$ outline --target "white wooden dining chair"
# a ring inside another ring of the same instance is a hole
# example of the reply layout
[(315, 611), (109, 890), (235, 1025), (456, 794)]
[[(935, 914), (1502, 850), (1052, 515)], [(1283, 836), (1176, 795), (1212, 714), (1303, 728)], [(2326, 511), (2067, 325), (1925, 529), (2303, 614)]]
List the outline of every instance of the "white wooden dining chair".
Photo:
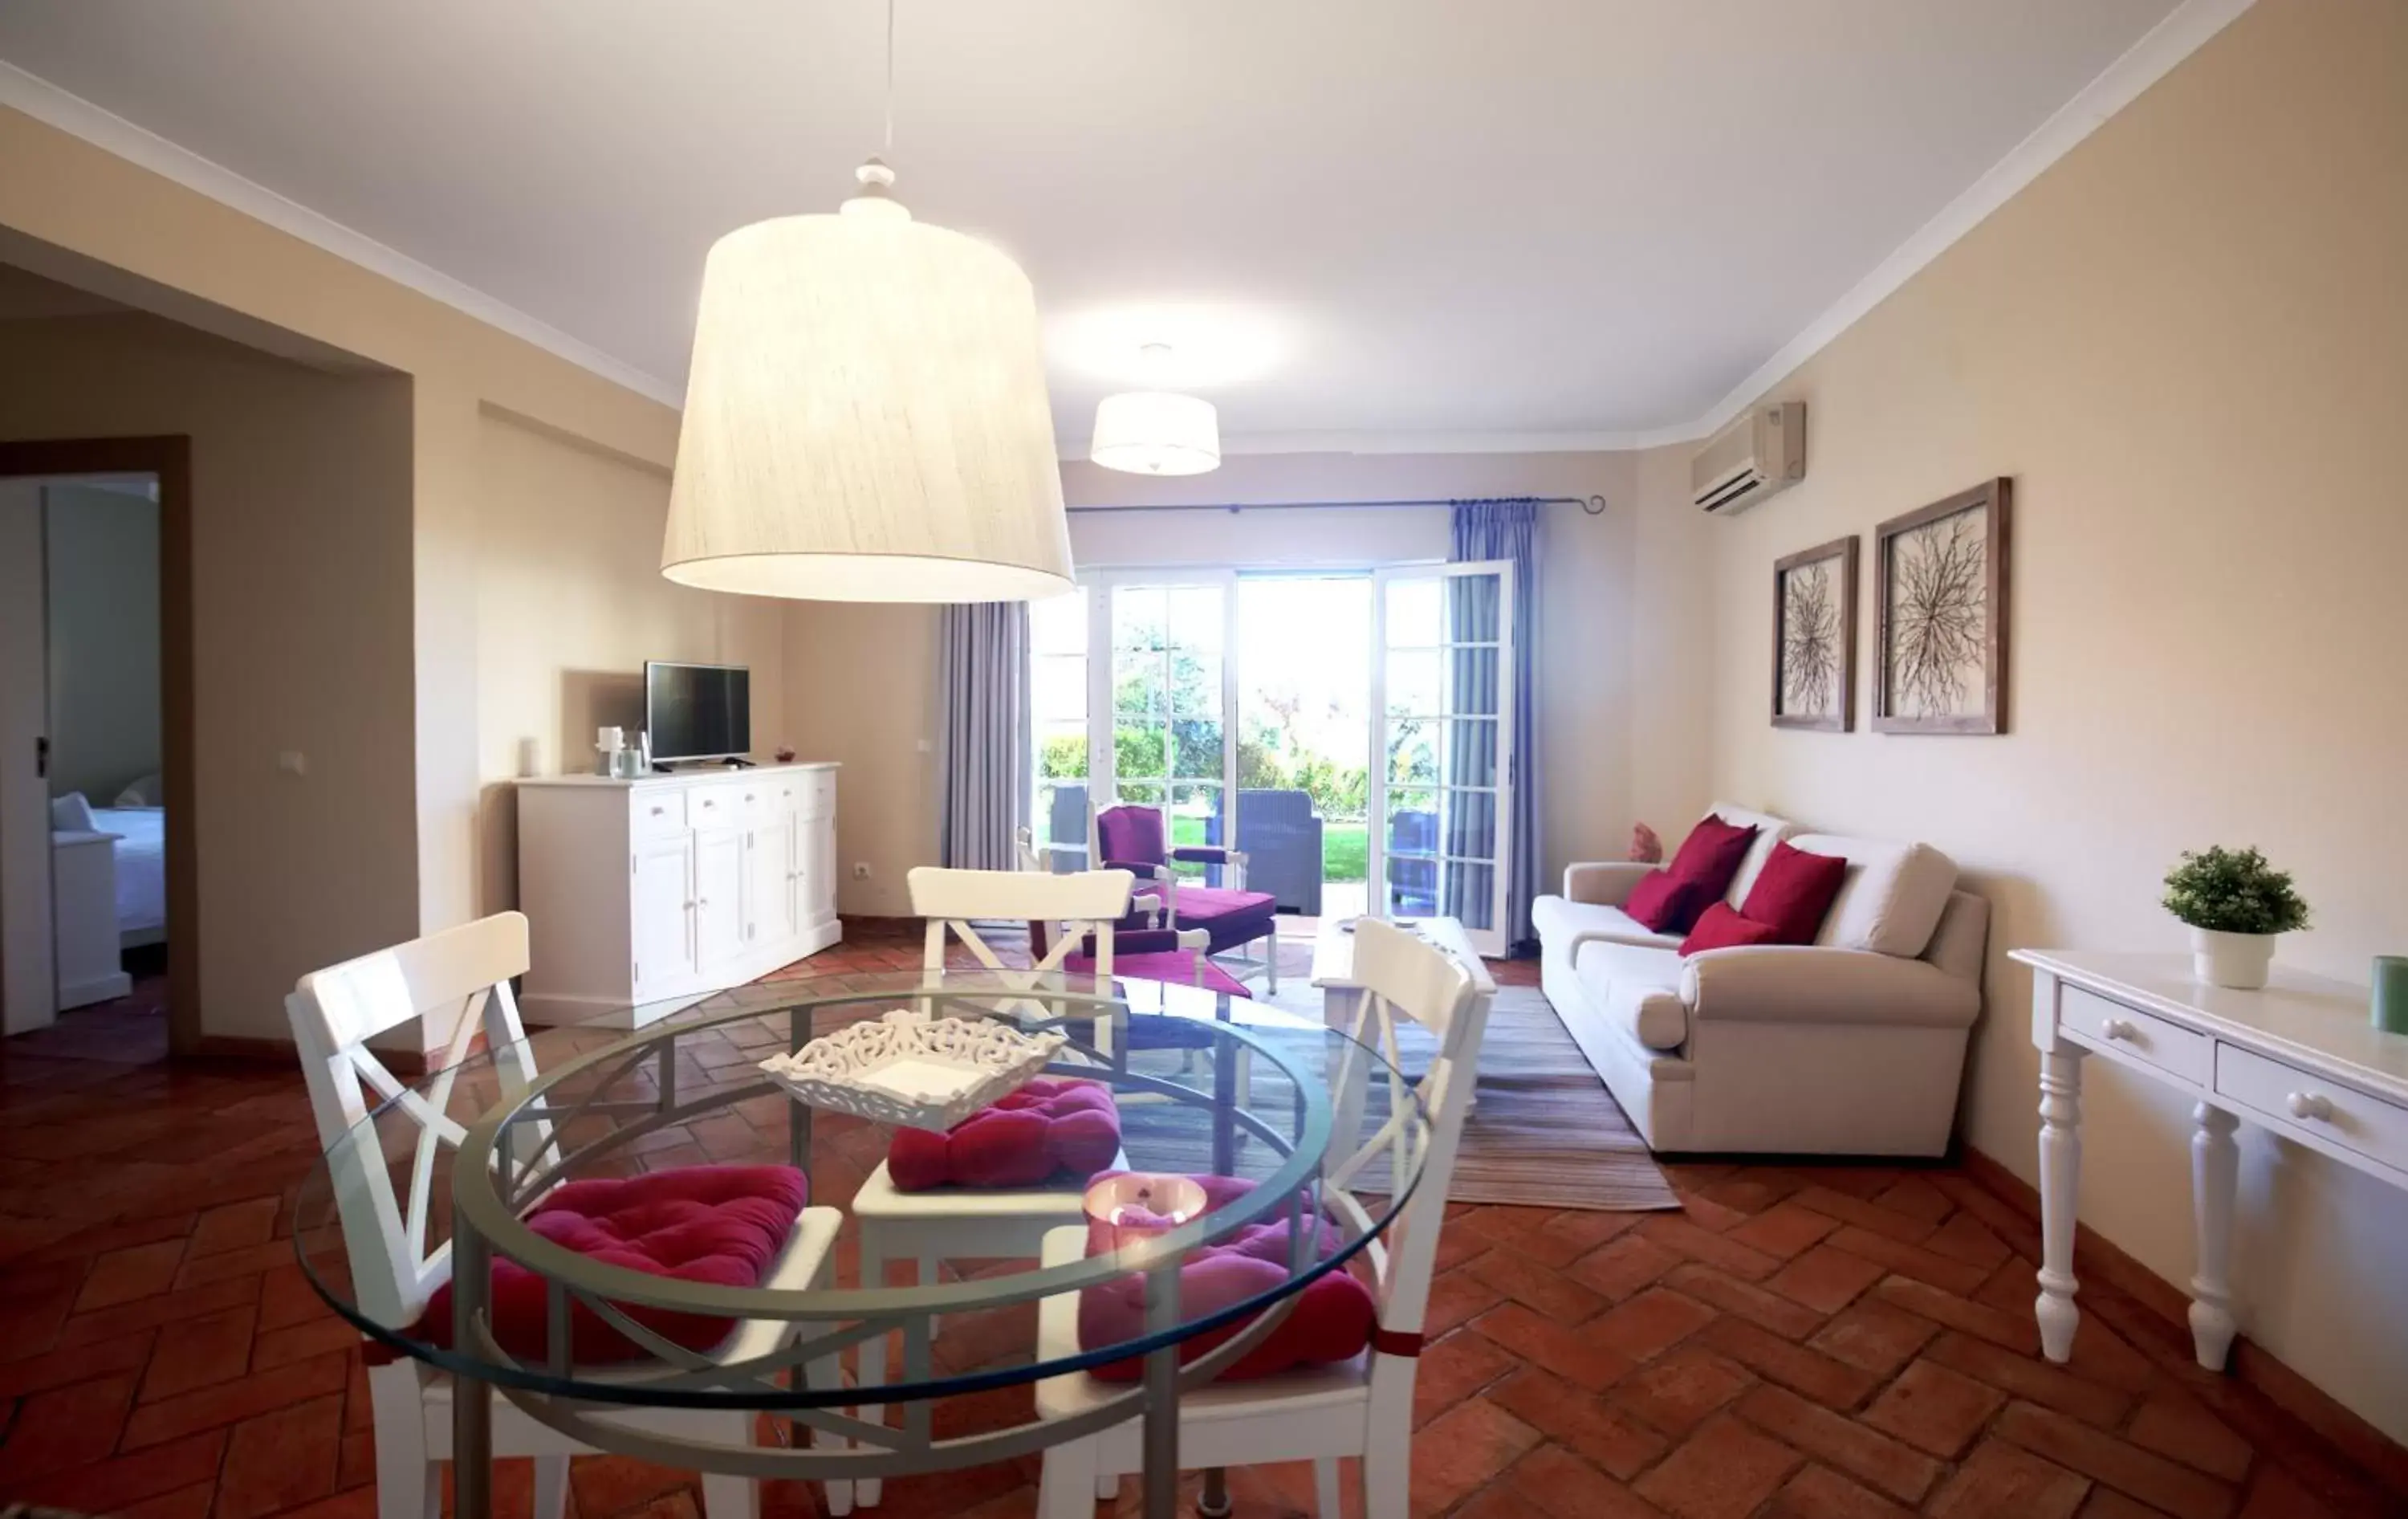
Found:
[[(466, 1129), (447, 1111), (461, 1061), (480, 1033), (505, 1095), (524, 1089), (537, 1076), (509, 983), (529, 966), (527, 920), (513, 910), (304, 975), (286, 1001), (330, 1174), (357, 1305), (377, 1322), (398, 1329), (415, 1323), (450, 1275), (451, 1242), (427, 1249), (428, 1215), (439, 1146), (460, 1144)], [(366, 1373), (372, 1407), (380, 1519), (433, 1519), (442, 1508), (438, 1464), (452, 1455), (452, 1378), (412, 1358), (373, 1354)], [(491, 1424), (494, 1455), (536, 1457), (535, 1519), (559, 1519), (565, 1509), (569, 1457), (592, 1451), (496, 1397)], [(826, 1285), (841, 1214), (831, 1207), (805, 1208), (763, 1284), (789, 1290)], [(752, 1443), (754, 1415), (748, 1411), (637, 1409), (596, 1415), (650, 1431), (731, 1445)], [(440, 1072), (416, 1088), (395, 1078), (366, 1041), (415, 1017), (443, 1042)], [(710, 1357), (728, 1365), (772, 1354), (790, 1343), (800, 1326), (774, 1319), (739, 1321)], [(759, 1487), (748, 1478), (706, 1474), (702, 1483), (707, 1519), (758, 1519)], [(407, 1200), (396, 1195), (383, 1140), (407, 1133), (394, 1118), (370, 1119), (386, 1102), (416, 1129)], [(805, 1368), (810, 1386), (840, 1386), (840, 1367), (833, 1356)], [(824, 1489), (830, 1512), (851, 1512), (850, 1483), (831, 1483)], [(546, 1137), (538, 1124), (531, 1151)]]
[[(913, 868), (907, 878), (914, 912), (926, 920), (922, 982), (932, 990), (944, 984), (949, 943), (957, 939), (997, 986), (1028, 991), (1049, 987), (1109, 996), (1113, 975), (1113, 927), (1129, 911), (1133, 876), (1125, 870), (1042, 873), (922, 867)], [(896, 1187), (882, 1160), (857, 1191), (850, 1210), (858, 1225), (861, 1283), (882, 1286), (888, 1260), (914, 1258), (921, 1284), (933, 1284), (943, 1259), (1034, 1256), (1048, 1230), (1082, 1215), (1084, 1180), (1025, 1189), (944, 1188), (909, 1193)], [(981, 924), (1047, 924), (1051, 941), (1030, 967), (1011, 967), (986, 938)], [(876, 1386), (884, 1377), (885, 1340), (863, 1340), (858, 1351), (861, 1386)], [(1013, 998), (1007, 994), (976, 999), (1048, 1018), (1059, 1013), (1035, 998)], [(1093, 978), (1066, 974), (1062, 964), (1093, 936)], [(865, 1479), (856, 1485), (861, 1504), (876, 1505), (883, 1488), (879, 1479)], [(1111, 1024), (1099, 1020), (1093, 1032), (1096, 1051), (1111, 1054)], [(860, 1417), (876, 1424), (884, 1411), (868, 1405)]]
[[(1332, 1162), (1325, 1172), (1324, 1205), (1351, 1235), (1368, 1231), (1372, 1216), (1353, 1187), (1369, 1163), (1385, 1155), (1399, 1173), (1414, 1157), (1396, 1036), (1399, 1017), (1435, 1035), (1439, 1049), (1413, 1087), (1429, 1119), (1416, 1188), (1398, 1217), (1363, 1253), (1374, 1281), (1378, 1325), (1370, 1346), (1349, 1362), (1186, 1392), (1180, 1399), (1179, 1455), (1183, 1469), (1312, 1460), (1319, 1519), (1340, 1519), (1340, 1459), (1361, 1458), (1369, 1519), (1407, 1519), (1413, 1384), (1439, 1237), (1490, 1003), (1454, 959), (1411, 934), (1369, 918), (1357, 927), (1354, 970), (1366, 988), (1333, 1080)], [(1097, 1496), (1111, 1493), (1120, 1476), (1141, 1470), (1140, 1423), (1130, 1421), (1044, 1451), (1039, 1519), (1091, 1519)], [(1078, 1372), (1041, 1381), (1035, 1395), (1039, 1419), (1069, 1419), (1129, 1390)], [(1062, 1294), (1040, 1303), (1038, 1357), (1040, 1361), (1078, 1354), (1078, 1297)], [(1362, 1136), (1369, 1046), (1382, 1054), (1389, 1089), (1388, 1118), (1367, 1139)], [(1048, 1267), (1077, 1261), (1087, 1245), (1084, 1226), (1065, 1226), (1047, 1235), (1042, 1256)]]

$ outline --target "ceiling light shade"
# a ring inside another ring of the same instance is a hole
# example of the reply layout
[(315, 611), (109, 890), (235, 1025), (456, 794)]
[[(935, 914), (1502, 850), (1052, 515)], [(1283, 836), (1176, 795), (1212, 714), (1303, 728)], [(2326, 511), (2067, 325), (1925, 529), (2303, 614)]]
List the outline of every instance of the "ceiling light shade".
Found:
[(1091, 460), (1104, 467), (1138, 474), (1179, 476), (1210, 472), (1221, 464), (1216, 408), (1211, 403), (1194, 396), (1160, 391), (1140, 391), (1110, 395), (1098, 404), (1091, 448)]
[(840, 601), (959, 602), (1039, 599), (1071, 590), (1071, 559), (1033, 291), (1024, 272), (1002, 251), (964, 235), (916, 222), (884, 193), (893, 175), (874, 160), (860, 171), (864, 191), (834, 213), (755, 222), (722, 237), (708, 255), (661, 566), (666, 579), (705, 589), (781, 597)]

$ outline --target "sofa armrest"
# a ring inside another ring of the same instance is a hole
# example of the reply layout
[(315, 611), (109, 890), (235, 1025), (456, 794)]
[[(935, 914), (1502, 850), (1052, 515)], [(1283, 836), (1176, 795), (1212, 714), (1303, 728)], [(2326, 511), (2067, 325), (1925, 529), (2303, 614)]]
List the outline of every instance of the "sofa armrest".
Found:
[(1621, 907), (1640, 881), (1658, 867), (1648, 864), (1622, 861), (1573, 863), (1565, 869), (1563, 896), (1577, 903)]
[(1971, 1025), (1981, 1010), (1979, 983), (1953, 976), (1926, 962), (1867, 952), (1812, 946), (1744, 946), (1698, 953), (1684, 962), (1680, 991), (1695, 1020), (1727, 1022), (1788, 1022), (1959, 1028)]

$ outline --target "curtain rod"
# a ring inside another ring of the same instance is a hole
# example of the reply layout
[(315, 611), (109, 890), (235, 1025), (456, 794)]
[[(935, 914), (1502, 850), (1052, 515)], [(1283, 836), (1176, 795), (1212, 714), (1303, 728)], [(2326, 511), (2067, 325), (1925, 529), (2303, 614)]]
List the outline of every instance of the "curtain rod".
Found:
[[(1182, 511), (1226, 511), (1231, 513), (1303, 509), (1338, 510), (1450, 507), (1466, 498), (1401, 498), (1396, 499), (1302, 501), (1251, 503), (1192, 503), (1154, 506), (1131, 504), (1068, 506), (1066, 510), (1072, 513), (1105, 513)], [(1585, 515), (1598, 516), (1607, 509), (1607, 501), (1600, 494), (1587, 496), (1560, 496), (1475, 498), (1501, 500), (1529, 500), (1538, 505), (1578, 505)]]

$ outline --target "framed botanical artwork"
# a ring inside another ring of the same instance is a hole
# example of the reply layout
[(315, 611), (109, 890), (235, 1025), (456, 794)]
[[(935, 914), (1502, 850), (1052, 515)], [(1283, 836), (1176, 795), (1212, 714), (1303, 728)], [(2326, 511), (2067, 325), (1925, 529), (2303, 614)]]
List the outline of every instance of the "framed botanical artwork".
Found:
[(1879, 666), (1875, 684), (1873, 726), (1877, 731), (1991, 735), (2006, 731), (2011, 480), (2001, 478), (1881, 523), (1874, 530)]
[(1771, 722), (1776, 726), (1847, 732), (1854, 724), (1858, 539), (1853, 536), (1788, 555), (1775, 563), (1773, 578), (1774, 614)]

